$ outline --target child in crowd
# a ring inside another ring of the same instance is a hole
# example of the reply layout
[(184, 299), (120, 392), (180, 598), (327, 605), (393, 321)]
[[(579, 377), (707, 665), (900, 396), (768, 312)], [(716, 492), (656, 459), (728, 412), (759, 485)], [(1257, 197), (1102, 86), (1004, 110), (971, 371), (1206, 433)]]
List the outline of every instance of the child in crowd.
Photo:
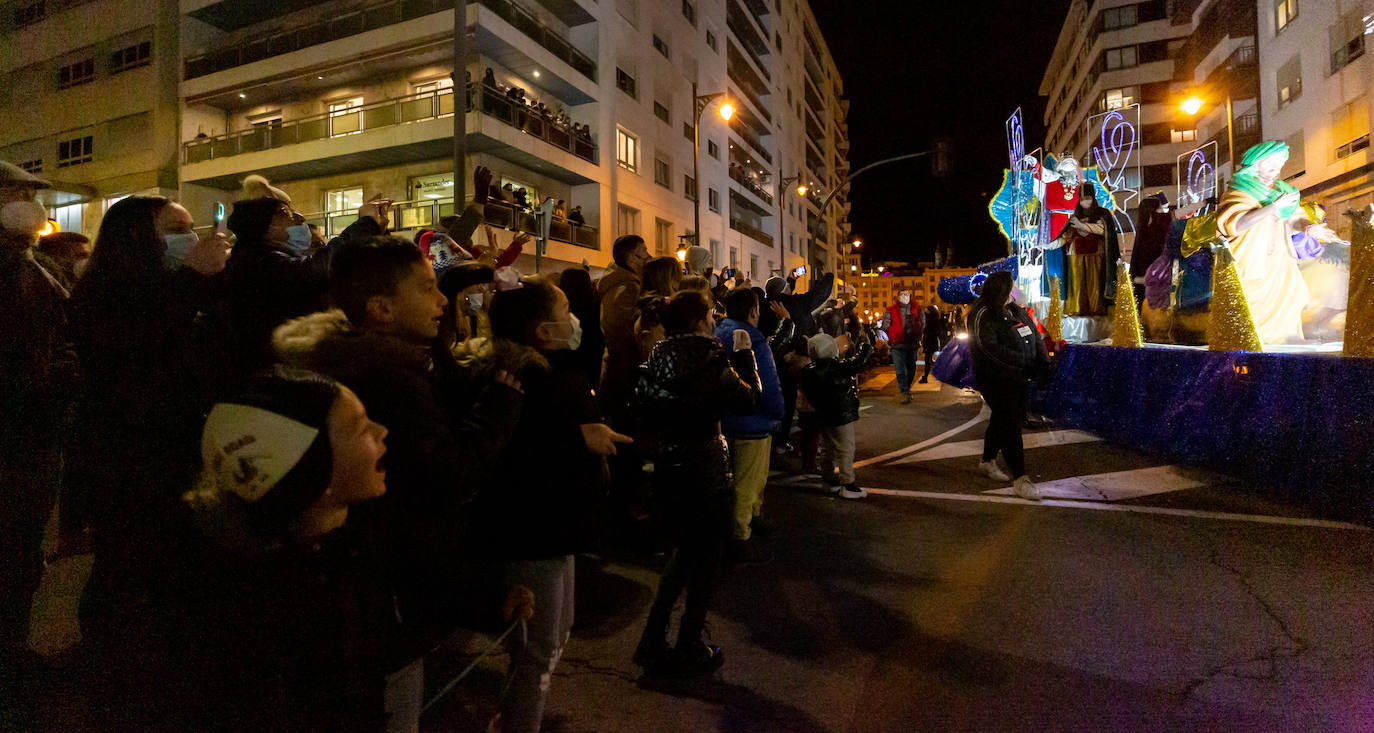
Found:
[[(855, 445), (854, 423), (859, 419), (859, 393), (858, 376), (866, 367), (872, 352), (872, 346), (866, 337), (861, 336), (853, 354), (841, 359), (835, 338), (822, 332), (808, 340), (809, 354), (812, 362), (801, 371), (801, 385), (822, 426), (826, 480), (843, 499), (862, 499), (867, 493), (856, 485), (853, 464)], [(835, 469), (833, 478), (828, 474), (831, 467)]]
[[(816, 460), (820, 442), (821, 428), (818, 417), (803, 390), (798, 390), (796, 401), (797, 423), (800, 435), (797, 444), (801, 462), (801, 474), (816, 474)], [(811, 363), (807, 338), (796, 338), (793, 343), (791, 351), (783, 357), (783, 366), (789, 373), (795, 384), (800, 384), (801, 373), (805, 367)]]

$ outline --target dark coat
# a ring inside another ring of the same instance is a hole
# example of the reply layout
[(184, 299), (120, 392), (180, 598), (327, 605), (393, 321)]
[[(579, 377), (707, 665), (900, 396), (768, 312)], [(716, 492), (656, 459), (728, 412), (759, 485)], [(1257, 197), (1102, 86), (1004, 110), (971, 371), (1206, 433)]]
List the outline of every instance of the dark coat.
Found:
[(288, 320), (320, 311), (327, 307), (328, 270), (331, 254), (337, 243), (383, 233), (381, 227), (371, 218), (361, 218), (324, 248), (304, 256), (297, 256), (266, 241), (239, 240), (233, 247), (224, 272), (228, 315), (243, 372), (250, 373), (271, 364), (273, 360), (271, 339), (274, 329)]
[(0, 405), (5, 417), (0, 422), (0, 469), (17, 467), (24, 464), (55, 465), (61, 420), (67, 397), (75, 386), (76, 360), (67, 341), (67, 293), (50, 271), (43, 267), (29, 241), (14, 238), (0, 229)]
[[(791, 319), (795, 325), (795, 336), (801, 338), (808, 338), (818, 332), (818, 327), (812, 312), (824, 305), (830, 297), (834, 287), (835, 273), (826, 273), (814, 281), (810, 289), (804, 293), (780, 294), (768, 299), (780, 302), (789, 312)], [(772, 333), (777, 325), (778, 319), (770, 311), (766, 301), (761, 304), (759, 326), (764, 333)], [(790, 343), (781, 345), (784, 352), (790, 347)]]
[(727, 536), (734, 502), (734, 485), (729, 450), (721, 431), (721, 417), (752, 413), (762, 393), (752, 351), (735, 352), (728, 358), (715, 338), (693, 335), (669, 337), (655, 345), (646, 364), (641, 366), (635, 394), (635, 411), (640, 424), (655, 437), (659, 452), (655, 462), (655, 506), (660, 518), (670, 529), (713, 527)]
[(1033, 376), (1048, 360), (1043, 338), (1030, 318), (1019, 306), (1013, 304), (1005, 308), (995, 309), (979, 306), (969, 319), (969, 341), (975, 376), (980, 384), (1003, 383), (1020, 383)]
[(506, 560), (540, 559), (594, 550), (606, 487), (605, 459), (589, 452), (579, 426), (603, 421), (593, 390), (574, 352), (567, 350), (541, 352), (509, 341), (478, 338), (462, 343), (457, 352), (459, 367), (471, 381), (486, 379), (498, 368), (519, 376), (526, 397), (513, 437), (494, 458), (499, 466), (490, 490), (479, 493), (474, 504), (474, 538), (478, 543), (477, 550), (489, 559)]
[(383, 466), (387, 471), (387, 492), (382, 498), (355, 509), (351, 519), (379, 522), (386, 527), (381, 533), (395, 539), (391, 560), (402, 607), (420, 642), (443, 630), (428, 627), (440, 594), (446, 590), (434, 578), (448, 571), (466, 539), (464, 525), (471, 519), (469, 502), (494, 477), (500, 452), (511, 438), (524, 400), (514, 389), (488, 381), (473, 381), (461, 388), (437, 381), (428, 350), (393, 337), (355, 329), (339, 310), (318, 313), (287, 323), (274, 334), (274, 345), (282, 363), (328, 375), (355, 391), (371, 419), (388, 428)]
[(807, 364), (800, 373), (800, 384), (808, 401), (824, 425), (836, 427), (858, 421), (860, 406), (858, 376), (867, 366), (872, 354), (872, 344), (863, 339), (850, 357), (820, 359)]
[(601, 330), (606, 348), (605, 360), (600, 389), (603, 411), (614, 420), (627, 409), (638, 367), (641, 361), (634, 325), (637, 317), (641, 283), (640, 275), (613, 265), (595, 286)]

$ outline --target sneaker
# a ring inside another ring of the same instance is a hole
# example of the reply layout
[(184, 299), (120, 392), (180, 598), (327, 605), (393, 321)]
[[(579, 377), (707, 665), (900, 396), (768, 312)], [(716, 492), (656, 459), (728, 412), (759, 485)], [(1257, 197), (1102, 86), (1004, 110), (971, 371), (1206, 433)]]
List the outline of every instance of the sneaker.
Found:
[(1028, 476), (1023, 475), (1016, 478), (1013, 484), (1013, 491), (1018, 497), (1029, 500), (1036, 501), (1041, 499), (1040, 493), (1034, 483), (1029, 480)]
[(924, 384), (928, 383), (928, 379), (927, 377), (923, 377), (918, 380), (918, 383), (923, 384)]
[(735, 564), (742, 565), (763, 564), (773, 560), (772, 554), (755, 540), (733, 540), (730, 551), (730, 560)]
[(867, 497), (867, 492), (853, 483), (840, 487), (839, 496), (845, 499), (861, 499)]
[(1000, 468), (995, 461), (984, 461), (980, 462), (979, 467), (983, 474), (992, 479), (999, 482), (1011, 481), (1011, 477)]
[(724, 656), (721, 647), (702, 641), (697, 641), (689, 644), (684, 648), (680, 645), (672, 651), (665, 667), (665, 672), (679, 676), (698, 676), (712, 674), (724, 665)]
[(911, 396), (909, 392), (903, 392), (901, 395), (901, 404), (910, 404), (912, 400)]

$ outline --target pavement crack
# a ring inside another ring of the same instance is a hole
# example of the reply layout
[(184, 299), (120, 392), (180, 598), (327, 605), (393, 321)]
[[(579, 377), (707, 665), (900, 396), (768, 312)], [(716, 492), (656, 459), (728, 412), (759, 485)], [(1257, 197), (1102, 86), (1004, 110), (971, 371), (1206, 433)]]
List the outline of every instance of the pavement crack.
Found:
[(600, 664), (587, 660), (564, 656), (561, 660), (562, 664), (571, 667), (588, 672), (633, 684), (637, 682), (637, 677), (615, 666)]

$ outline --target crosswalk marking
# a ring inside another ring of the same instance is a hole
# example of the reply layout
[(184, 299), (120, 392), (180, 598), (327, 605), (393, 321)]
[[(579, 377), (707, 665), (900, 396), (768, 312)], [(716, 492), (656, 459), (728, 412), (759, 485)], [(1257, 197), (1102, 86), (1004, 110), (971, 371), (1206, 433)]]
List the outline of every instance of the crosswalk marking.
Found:
[(869, 494), (905, 498), (978, 502), (1119, 512), (1173, 516), (1301, 527), (1350, 530), (1364, 532), (1374, 531), (1374, 528), (1339, 521), (1232, 513), (1162, 507), (1048, 499), (1037, 501), (1030, 501), (1011, 496), (979, 494), (964, 494), (870, 488), (864, 488)]
[(984, 405), (975, 417), (963, 424), (930, 438), (900, 449), (853, 463), (855, 468), (859, 468), (901, 457), (940, 443), (962, 432), (987, 419), (990, 414), (989, 409)]
[[(1072, 477), (1042, 482), (1035, 484), (1042, 497), (1077, 500), (1102, 501), (1117, 501), (1205, 486), (1206, 482), (1198, 478), (1196, 472), (1190, 473), (1171, 465), (1153, 467)], [(1014, 491), (1009, 487), (984, 492), (984, 494), (1011, 495)]]
[[(983, 449), (983, 441), (978, 439), (947, 443), (935, 446), (893, 462), (893, 465), (917, 463), (942, 459), (980, 455)], [(1024, 435), (1023, 444), (1025, 449), (1031, 449), (1052, 446), (1101, 441), (1101, 438), (1093, 434), (1074, 430), (1064, 430), (1032, 433)]]

